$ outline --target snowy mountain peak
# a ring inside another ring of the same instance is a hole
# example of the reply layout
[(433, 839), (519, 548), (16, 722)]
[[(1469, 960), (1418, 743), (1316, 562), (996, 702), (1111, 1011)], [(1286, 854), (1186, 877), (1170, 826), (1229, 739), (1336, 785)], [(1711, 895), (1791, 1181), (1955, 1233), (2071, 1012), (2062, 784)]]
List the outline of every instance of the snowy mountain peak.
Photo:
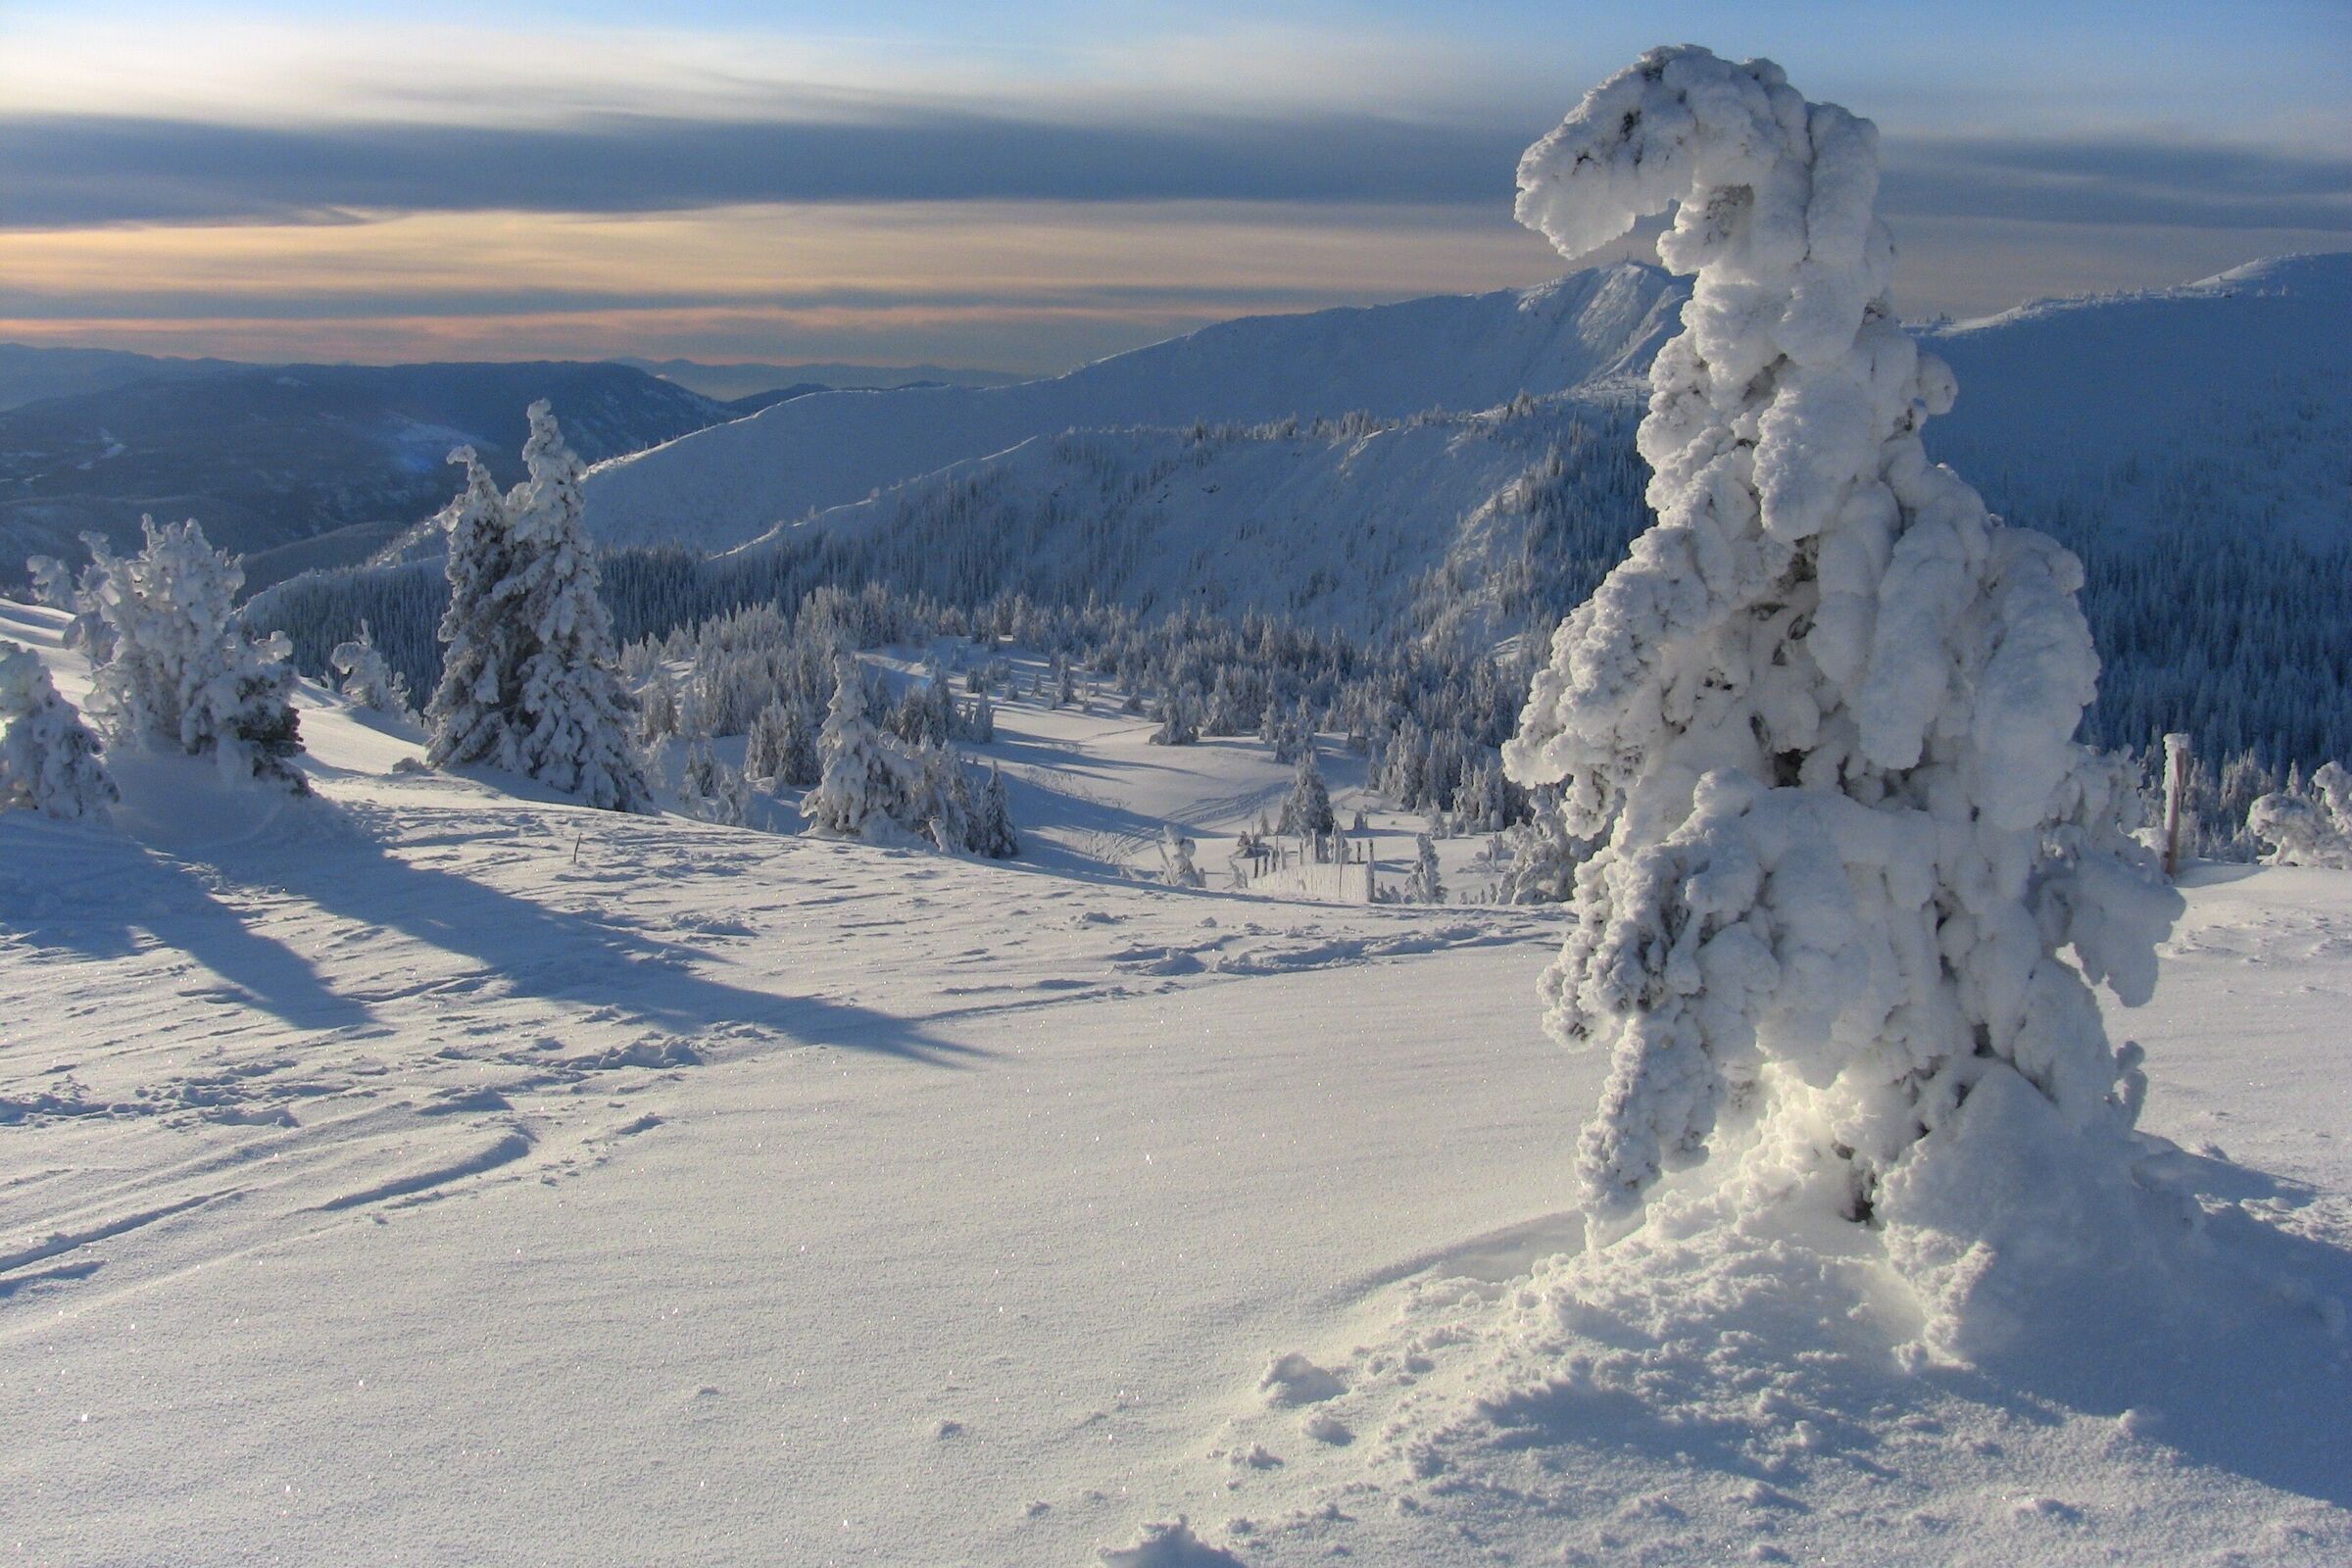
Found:
[(1659, 269), (1624, 264), (1576, 273), (1536, 289), (1417, 299), (1391, 305), (1241, 318), (1089, 365), (1060, 377), (999, 388), (939, 387), (813, 394), (595, 469), (587, 484), (588, 525), (608, 545), (679, 544), (710, 551), (732, 548), (811, 512), (861, 500), (878, 489), (1068, 429), (1329, 418), (1355, 412), (1392, 419), (1432, 410), (1474, 411), (1641, 373), (1678, 318), (1684, 288)]

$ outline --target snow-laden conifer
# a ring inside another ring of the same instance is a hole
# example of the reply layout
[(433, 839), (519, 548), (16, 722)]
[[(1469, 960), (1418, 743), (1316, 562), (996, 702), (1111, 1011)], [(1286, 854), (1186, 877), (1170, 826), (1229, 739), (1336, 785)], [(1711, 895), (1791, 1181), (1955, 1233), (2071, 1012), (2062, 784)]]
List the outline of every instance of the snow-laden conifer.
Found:
[(1579, 1153), (1585, 1183), (1603, 1206), (1636, 1204), (1664, 1170), (1740, 1149), (1853, 1214), (1930, 1213), (1954, 1226), (1988, 1188), (1966, 1177), (1902, 1189), (1929, 1151), (2075, 1142), (2099, 1169), (2121, 1169), (2137, 1102), (2136, 1048), (2108, 1046), (2090, 983), (2136, 1004), (2155, 983), (2154, 950), (2180, 906), (2119, 824), (2136, 799), (2122, 771), (2072, 740), (2097, 673), (2073, 557), (2039, 533), (2001, 525), (1960, 476), (1927, 460), (1920, 426), (1952, 404), (1953, 376), (1903, 333), (1886, 297), (1892, 248), (1874, 213), (1876, 129), (1838, 107), (1803, 101), (1775, 65), (1658, 50), (1598, 88), (1522, 162), (1518, 216), (1573, 258), (1678, 203), (1660, 258), (1695, 282), (1680, 333), (1658, 355), (1640, 441), (1658, 521), (1556, 635), (1505, 758), (1522, 786), (1562, 785), (1565, 831), (1608, 840), (1578, 875), (1574, 933), (1545, 983), (1554, 1032), (1609, 1050), (1613, 1069)]
[(2248, 833), (2267, 846), (2265, 857), (2269, 863), (2352, 869), (2352, 773), (2331, 760), (2314, 772), (2306, 789), (2290, 779), (2287, 789), (2260, 796), (2249, 808), (2246, 824)]
[(339, 674), (341, 692), (366, 709), (409, 721), (416, 718), (405, 678), (392, 668), (374, 642), (368, 622), (363, 618), (357, 638), (338, 644), (329, 657), (332, 668)]
[(195, 520), (160, 527), (143, 517), (145, 547), (137, 557), (118, 561), (101, 557), (102, 577), (91, 590), (113, 652), (94, 673), (91, 709), (112, 739), (129, 744), (170, 747), (215, 760), (232, 781), (261, 780), (306, 795), (309, 786), (289, 760), (301, 750), (285, 638), (249, 636), (234, 607), (244, 574), (229, 557), (213, 549)]
[(599, 593), (597, 563), (582, 521), (581, 461), (565, 444), (547, 401), (529, 407), (530, 435), (523, 450), (527, 477), (508, 499), (509, 531), (516, 558), (512, 587), (498, 591), (512, 605), (529, 648), (520, 667), (514, 721), (515, 760), (520, 771), (594, 808), (621, 810), (648, 809), (650, 797), (634, 739), (634, 705), (619, 675), (610, 613)]
[(438, 630), (444, 648), (443, 674), (425, 712), (431, 729), (426, 760), (436, 767), (481, 763), (513, 770), (519, 761), (514, 718), (519, 710), (521, 669), (529, 649), (517, 609), (516, 550), (505, 498), (470, 445), (453, 450), (448, 461), (466, 467), (466, 486), (437, 518), (445, 533), (449, 597)]
[(1318, 838), (1336, 831), (1337, 821), (1326, 783), (1320, 770), (1313, 746), (1309, 744), (1299, 753), (1292, 789), (1283, 806), (1279, 827), (1282, 833), (1304, 838)]
[(1197, 889), (1204, 887), (1204, 879), (1195, 860), (1196, 842), (1173, 822), (1164, 824), (1160, 854), (1163, 871), (1163, 881), (1169, 886)]
[(1432, 839), (1426, 832), (1415, 836), (1415, 859), (1403, 886), (1402, 897), (1407, 903), (1442, 904), (1446, 901), (1446, 890), (1442, 882), (1437, 855)]
[(987, 783), (981, 794), (972, 819), (971, 852), (990, 858), (1009, 858), (1019, 855), (1019, 844), (1010, 809), (1006, 787), (1000, 766), (992, 762)]
[(906, 812), (914, 781), (912, 765), (870, 721), (864, 679), (856, 660), (844, 654), (836, 660), (834, 692), (817, 743), (821, 773), (801, 807), (812, 831), (844, 837), (872, 837)]
[(56, 689), (45, 664), (32, 650), (7, 640), (0, 642), (0, 808), (24, 807), (58, 819), (104, 818), (121, 796), (103, 761), (101, 744), (76, 711)]

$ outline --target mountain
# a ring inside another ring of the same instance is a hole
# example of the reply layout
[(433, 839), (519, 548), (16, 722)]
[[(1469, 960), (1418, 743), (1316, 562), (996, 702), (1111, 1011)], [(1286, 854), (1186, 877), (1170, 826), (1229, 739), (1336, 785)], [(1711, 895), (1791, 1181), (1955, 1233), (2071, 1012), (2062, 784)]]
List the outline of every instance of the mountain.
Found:
[(1955, 409), (1928, 426), (1928, 444), (2014, 519), (2051, 528), (2072, 543), (2091, 533), (2144, 534), (2157, 527), (2267, 533), (2321, 543), (2352, 540), (2352, 506), (2343, 481), (2352, 454), (2352, 252), (2268, 259), (2174, 289), (2034, 303), (1996, 317), (1923, 332), (1924, 343), (1952, 364), (1961, 389)]
[(527, 405), (541, 396), (553, 401), (569, 441), (590, 461), (642, 449), (736, 416), (728, 407), (627, 367), (602, 364), (528, 363), (232, 368), (196, 377), (156, 376), (98, 391), (42, 400), (0, 414), (0, 559), (11, 567), (31, 552), (78, 557), (77, 533), (94, 528), (119, 543), (136, 537), (139, 514), (199, 518), (217, 545), (256, 553), (362, 523), (405, 524), (431, 513), (454, 493), (457, 477), (444, 462), (452, 446), (472, 443), (503, 481), (518, 477)]
[(194, 378), (256, 368), (226, 360), (165, 358), (110, 349), (36, 346), (0, 342), (0, 412), (45, 399), (101, 391), (150, 378)]
[(607, 544), (675, 544), (710, 550), (732, 548), (816, 510), (861, 500), (877, 489), (1068, 429), (1332, 417), (1354, 412), (1395, 419), (1432, 409), (1469, 411), (1639, 375), (1677, 320), (1682, 286), (1656, 268), (1626, 264), (1572, 275), (1535, 290), (1421, 299), (1390, 306), (1242, 318), (1090, 365), (1060, 377), (997, 388), (937, 387), (815, 394), (599, 468), (588, 485), (588, 525)]
[(775, 389), (812, 383), (825, 388), (869, 389), (920, 385), (993, 386), (1013, 384), (1033, 377), (994, 370), (925, 365), (891, 367), (824, 362), (782, 364), (751, 362), (709, 363), (679, 358), (658, 360), (618, 356), (613, 363), (628, 365), (717, 400), (731, 402)]

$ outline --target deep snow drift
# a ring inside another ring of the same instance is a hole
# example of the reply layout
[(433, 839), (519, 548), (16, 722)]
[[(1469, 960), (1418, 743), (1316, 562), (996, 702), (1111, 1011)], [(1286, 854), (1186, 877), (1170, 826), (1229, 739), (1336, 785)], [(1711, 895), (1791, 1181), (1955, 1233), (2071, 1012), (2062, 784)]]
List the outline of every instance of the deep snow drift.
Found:
[[(1090, 1564), (1182, 1515), (1207, 1563), (1773, 1560), (2338, 1562), (2352, 1546), (2343, 1303), (2352, 1288), (2352, 1118), (2343, 1070), (2352, 999), (2352, 875), (2264, 870), (2192, 886), (2156, 1003), (2132, 1018), (2151, 1056), (2150, 1159), (2205, 1215), (2185, 1291), (2066, 1305), (2049, 1340), (1972, 1371), (1899, 1358), (1916, 1330), (1872, 1264), (1816, 1234), (1676, 1243), (1606, 1278), (1552, 1258), (1577, 1240), (1563, 1136), (1594, 1102), (1598, 1065), (1543, 1040), (1531, 988), (1559, 939), (1556, 915), (1463, 908), (1348, 910), (1215, 892), (1219, 846), (1203, 835), (1204, 894), (1118, 879), (1164, 819), (1249, 821), (1290, 774), (1249, 742), (1153, 749), (1131, 717), (1004, 704), (999, 742), (1035, 859), (1007, 866), (593, 811), (454, 777), (394, 771), (421, 737), (305, 687), (312, 803), (226, 793), (211, 768), (120, 756), (119, 831), (0, 814), (0, 1541), (26, 1562), (688, 1562)], [(88, 686), (52, 614), (4, 607), (0, 635), (37, 647), (73, 700)]]

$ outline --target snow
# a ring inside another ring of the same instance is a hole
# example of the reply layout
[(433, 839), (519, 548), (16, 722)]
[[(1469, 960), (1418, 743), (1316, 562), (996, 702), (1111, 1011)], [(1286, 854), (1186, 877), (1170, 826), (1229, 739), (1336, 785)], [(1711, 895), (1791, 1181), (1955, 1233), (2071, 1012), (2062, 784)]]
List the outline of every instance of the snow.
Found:
[[(1564, 1137), (1599, 1095), (1598, 1066), (1544, 1040), (1532, 990), (1560, 929), (1544, 911), (1318, 906), (1162, 888), (1077, 850), (1121, 821), (1250, 817), (1290, 776), (1254, 744), (1150, 747), (1145, 719), (1004, 703), (999, 747), (1039, 858), (1015, 866), (586, 809), (519, 782), (404, 770), (422, 736), (308, 685), (299, 692), (314, 800), (229, 787), (196, 759), (149, 758), (112, 830), (0, 814), (0, 1348), (4, 1543), (26, 1561), (481, 1562), (527, 1541), (534, 1560), (1054, 1563), (1208, 1562), (1776, 1561), (2339, 1561), (2352, 1546), (2344, 1301), (2352, 1293), (2352, 1114), (2342, 1021), (2352, 1004), (2352, 874), (2296, 868), (2199, 873), (2153, 1004), (2131, 1020), (2150, 1055), (2152, 1153), (2201, 1206), (2212, 1254), (2163, 1321), (1964, 1368), (1897, 1354), (1918, 1334), (1880, 1266), (1824, 1231), (1661, 1236), (1654, 1264), (1599, 1273), (1582, 1253)], [(0, 606), (0, 635), (39, 649), (70, 700), (88, 688), (58, 612)], [(1344, 813), (1353, 780), (1327, 758)]]
[(817, 393), (595, 468), (587, 482), (587, 526), (606, 545), (677, 543), (704, 550), (729, 549), (814, 511), (856, 503), (884, 487), (1077, 427), (1184, 426), (1199, 420), (1248, 422), (1363, 414), (1393, 419), (1434, 409), (1471, 411), (1639, 373), (1672, 322), (1680, 297), (1658, 270), (1628, 264), (1527, 290), (1231, 321), (1048, 379), (1002, 388), (929, 387)]

